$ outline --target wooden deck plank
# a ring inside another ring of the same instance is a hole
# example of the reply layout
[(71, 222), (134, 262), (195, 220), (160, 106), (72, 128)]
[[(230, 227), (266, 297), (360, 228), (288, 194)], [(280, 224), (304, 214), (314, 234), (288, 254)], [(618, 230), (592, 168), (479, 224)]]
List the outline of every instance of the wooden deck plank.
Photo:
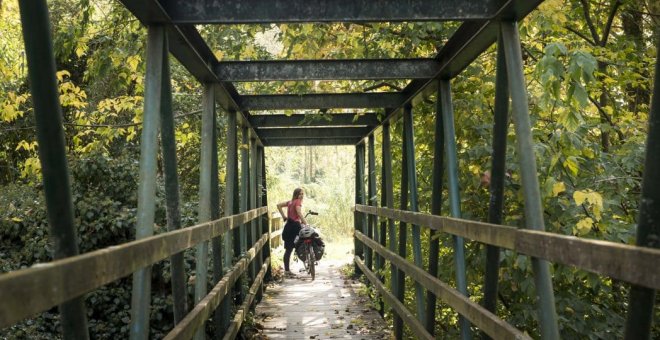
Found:
[[(296, 278), (286, 278), (269, 286), (266, 290), (263, 299), (256, 309), (255, 320), (263, 330), (263, 334), (269, 339), (391, 339), (390, 332), (382, 326), (384, 322), (378, 313), (370, 304), (367, 298), (356, 293), (362, 284), (355, 280), (342, 278), (338, 269), (350, 259), (344, 261), (327, 261), (321, 260), (318, 267), (316, 280), (312, 281), (306, 273), (299, 273)], [(299, 263), (292, 263), (292, 270), (297, 273)]]

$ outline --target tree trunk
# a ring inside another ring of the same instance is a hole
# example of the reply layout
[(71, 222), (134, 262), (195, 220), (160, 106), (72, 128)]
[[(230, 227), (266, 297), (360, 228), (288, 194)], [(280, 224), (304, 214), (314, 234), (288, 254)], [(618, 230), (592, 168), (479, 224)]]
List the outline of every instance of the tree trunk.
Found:
[[(638, 56), (644, 56), (646, 48), (644, 38), (644, 28), (643, 7), (642, 3), (634, 1), (625, 7), (621, 14), (623, 30), (628, 39), (632, 41), (635, 46), (635, 51)], [(639, 86), (628, 85), (626, 88), (628, 110), (636, 115), (640, 104), (650, 104), (650, 90)], [(646, 68), (636, 70), (645, 78), (649, 79), (649, 70)]]

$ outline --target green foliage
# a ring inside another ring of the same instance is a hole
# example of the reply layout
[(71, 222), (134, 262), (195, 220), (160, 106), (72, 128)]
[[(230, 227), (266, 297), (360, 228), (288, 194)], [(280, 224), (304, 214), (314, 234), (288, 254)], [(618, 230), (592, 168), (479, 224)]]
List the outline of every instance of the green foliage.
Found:
[[(634, 241), (654, 61), (658, 31), (657, 3), (646, 0), (601, 1), (547, 0), (521, 23), (520, 30), (535, 150), (547, 231), (629, 244)], [(85, 252), (133, 240), (135, 219), (138, 148), (142, 122), (145, 30), (117, 1), (59, 0), (49, 1), (67, 150), (72, 176), (74, 207), (81, 250)], [(16, 1), (1, 1), (0, 10), (0, 190), (0, 272), (6, 272), (50, 260), (47, 218), (41, 195), (40, 167)], [(198, 28), (219, 60), (395, 58), (433, 57), (455, 30), (458, 23), (362, 23), (205, 26)], [(319, 225), (328, 239), (342, 239), (352, 231), (354, 194), (354, 148), (345, 147), (267, 149), (268, 206), (289, 199), (294, 187), (306, 188), (305, 208), (319, 211), (320, 216), (310, 221)], [(491, 167), (496, 51), (493, 46), (452, 81), (461, 195), (461, 213), (464, 218), (486, 221), (489, 193), (480, 183), (480, 175)], [(621, 338), (628, 294), (626, 284), (571, 268), (553, 264), (552, 270), (562, 338)], [(174, 59), (171, 65), (179, 169), (183, 225), (196, 223), (200, 145), (200, 84)], [(532, 268), (528, 257), (509, 251), (502, 251), (498, 316), (535, 337), (539, 336)], [(87, 295), (91, 332), (98, 338), (126, 338), (129, 319), (130, 279), (126, 278), (101, 288)], [(430, 211), (436, 98), (432, 95), (414, 107), (415, 144), (420, 211)], [(250, 82), (235, 84), (241, 94), (276, 93), (393, 91), (407, 86), (404, 80), (372, 81)], [(523, 202), (513, 129), (510, 125), (507, 146), (504, 225), (524, 227)], [(151, 336), (159, 338), (172, 326), (169, 265), (166, 260), (154, 267)], [(0, 336), (44, 338), (59, 337), (58, 315), (54, 308), (5, 331)], [(474, 300), (482, 299), (484, 260), (483, 245), (466, 242), (469, 291)], [(395, 207), (399, 207), (401, 184), (401, 121), (392, 123), (392, 152)], [(440, 278), (455, 286), (451, 235), (440, 236)], [(447, 306), (439, 303), (436, 326), (444, 338), (458, 338), (457, 315)], [(158, 181), (156, 233), (164, 231), (161, 170)], [(225, 164), (226, 119), (221, 115), (218, 125), (220, 165)], [(414, 311), (413, 283), (408, 279), (405, 303)], [(380, 181), (381, 152), (377, 150), (376, 177)], [(222, 189), (226, 186), (225, 169), (221, 166), (219, 177)], [(187, 253), (186, 268), (190, 274), (195, 263)], [(423, 259), (428, 259), (428, 243), (423, 243)], [(376, 150), (383, 144), (377, 132)], [(443, 216), (450, 210), (445, 198)], [(657, 321), (653, 333), (660, 334)]]

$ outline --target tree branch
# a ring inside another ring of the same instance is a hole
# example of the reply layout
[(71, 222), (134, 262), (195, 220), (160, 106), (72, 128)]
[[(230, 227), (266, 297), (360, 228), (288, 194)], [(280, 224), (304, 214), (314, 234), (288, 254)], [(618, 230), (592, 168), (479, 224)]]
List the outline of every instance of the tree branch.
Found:
[(609, 15), (607, 23), (604, 30), (603, 36), (601, 40), (601, 46), (604, 47), (607, 43), (615, 15), (618, 9), (621, 5), (622, 4), (621, 0), (617, 0), (613, 5)]
[(576, 29), (572, 27), (567, 25), (568, 26), (565, 26), (566, 29), (574, 33), (585, 40), (590, 44), (595, 46), (596, 44), (594, 41)]
[(614, 123), (609, 115), (593, 97), (589, 96), (588, 95), (589, 100), (594, 104), (600, 113), (603, 118), (605, 118), (605, 119), (614, 130), (621, 141), (625, 140), (625, 138), (623, 134), (620, 130)]
[(582, 4), (585, 20), (590, 31), (594, 42), (598, 45), (600, 46), (600, 40), (596, 29), (592, 19), (591, 18), (589, 11), (590, 7), (588, 0), (579, 0)]

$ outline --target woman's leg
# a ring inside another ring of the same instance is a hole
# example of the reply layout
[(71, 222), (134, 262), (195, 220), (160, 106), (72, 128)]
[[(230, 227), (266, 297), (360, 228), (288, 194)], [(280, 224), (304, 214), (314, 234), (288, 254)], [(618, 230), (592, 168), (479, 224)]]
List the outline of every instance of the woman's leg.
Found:
[(290, 271), (290, 266), (289, 266), (291, 254), (293, 250), (293, 246), (291, 246), (285, 245), (285, 251), (283, 260), (284, 264), (284, 267), (286, 272)]

